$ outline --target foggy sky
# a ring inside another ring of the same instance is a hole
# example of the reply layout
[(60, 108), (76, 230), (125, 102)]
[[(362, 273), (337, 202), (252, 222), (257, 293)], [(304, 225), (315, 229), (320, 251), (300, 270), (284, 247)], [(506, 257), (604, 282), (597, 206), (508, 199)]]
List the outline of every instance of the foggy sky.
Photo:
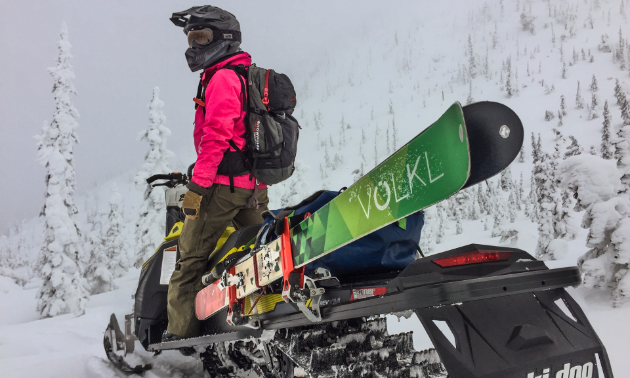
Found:
[[(52, 79), (45, 68), (56, 65), (58, 39), (62, 21), (67, 21), (76, 77), (74, 82), (78, 95), (72, 99), (81, 116), (77, 132), (80, 142), (75, 148), (77, 194), (85, 193), (99, 183), (125, 172), (135, 172), (140, 166), (148, 145), (137, 140), (137, 135), (148, 123), (148, 105), (154, 85), (160, 87), (167, 123), (172, 133), (167, 145), (176, 155), (171, 164), (172, 170), (184, 170), (195, 158), (192, 142), (194, 106), (192, 99), (196, 93), (198, 73), (191, 73), (184, 58), (187, 42), (182, 30), (170, 22), (171, 13), (202, 4), (185, 1), (110, 0), (106, 1), (57, 0), (35, 1), (3, 0), (0, 4), (0, 127), (3, 142), (0, 148), (0, 234), (4, 234), (11, 223), (38, 215), (44, 200), (44, 168), (37, 163), (34, 135), (39, 134), (44, 120), (51, 120), (55, 108), (51, 94)], [(289, 75), (298, 89), (306, 77), (300, 63), (323, 61), (326, 55), (342, 49), (352, 48), (352, 43), (371, 43), (362, 37), (376, 25), (385, 33), (393, 33), (398, 19), (420, 16), (430, 17), (428, 6), (435, 7), (434, 2), (408, 1), (380, 2), (362, 1), (221, 1), (211, 3), (233, 13), (240, 22), (243, 35), (242, 48), (251, 54), (259, 66), (272, 68)]]

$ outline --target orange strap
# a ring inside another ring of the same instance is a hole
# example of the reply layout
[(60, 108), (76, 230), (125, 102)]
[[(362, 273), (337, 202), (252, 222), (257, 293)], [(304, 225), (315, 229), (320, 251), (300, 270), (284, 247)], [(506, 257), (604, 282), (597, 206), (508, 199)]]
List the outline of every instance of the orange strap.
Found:
[(195, 97), (194, 99), (193, 97), (193, 101), (200, 106), (205, 107), (205, 102), (200, 99)]
[(268, 108), (269, 100), (268, 96), (269, 94), (269, 88), (268, 90), (269, 78), (270, 70), (267, 70), (266, 73), (265, 83), (263, 96), (262, 103), (266, 106), (268, 111), (269, 111), (269, 106)]

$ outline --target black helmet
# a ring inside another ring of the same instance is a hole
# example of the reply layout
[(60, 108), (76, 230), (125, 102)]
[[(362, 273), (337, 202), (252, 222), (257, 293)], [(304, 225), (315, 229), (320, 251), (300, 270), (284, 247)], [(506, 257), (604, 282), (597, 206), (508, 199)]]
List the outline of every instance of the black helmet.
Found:
[[(190, 46), (185, 52), (186, 59), (190, 68), (193, 72), (210, 67), (220, 59), (226, 56), (240, 51), (241, 36), (240, 25), (234, 15), (217, 7), (208, 5), (193, 7), (185, 11), (173, 13), (170, 19), (176, 26), (183, 27), (183, 30), (186, 35), (191, 31), (210, 29), (212, 33), (207, 33), (203, 36), (211, 35), (211, 39), (204, 44), (199, 43), (195, 40), (190, 40)], [(209, 39), (204, 38), (204, 42)]]

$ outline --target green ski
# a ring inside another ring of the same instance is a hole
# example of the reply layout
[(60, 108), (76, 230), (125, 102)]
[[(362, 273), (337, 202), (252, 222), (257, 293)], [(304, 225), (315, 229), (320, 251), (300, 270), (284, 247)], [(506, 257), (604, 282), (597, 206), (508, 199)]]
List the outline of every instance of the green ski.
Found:
[(466, 183), (469, 177), (471, 163), (466, 125), (461, 105), (457, 102), (450, 107), (437, 121), (334, 199), (291, 230), (291, 241), (295, 267), (298, 268), (364, 236), (418, 211), (445, 199), (459, 191)]

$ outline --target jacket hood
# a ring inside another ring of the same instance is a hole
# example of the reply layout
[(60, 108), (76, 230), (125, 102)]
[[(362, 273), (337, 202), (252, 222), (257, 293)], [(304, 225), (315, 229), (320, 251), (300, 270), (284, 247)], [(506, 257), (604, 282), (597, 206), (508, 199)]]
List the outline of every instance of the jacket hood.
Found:
[(213, 74), (218, 70), (226, 66), (231, 65), (239, 65), (241, 64), (245, 66), (250, 66), (252, 63), (251, 55), (246, 52), (241, 52), (224, 60), (219, 62), (212, 66), (206, 69), (204, 72), (203, 81), (206, 77), (210, 77)]

